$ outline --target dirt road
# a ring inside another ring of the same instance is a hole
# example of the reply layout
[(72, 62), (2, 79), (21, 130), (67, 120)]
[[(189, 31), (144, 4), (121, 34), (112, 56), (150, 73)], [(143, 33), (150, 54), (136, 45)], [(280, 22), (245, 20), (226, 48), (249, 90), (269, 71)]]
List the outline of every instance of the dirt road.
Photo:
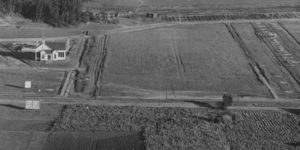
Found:
[[(93, 99), (76, 98), (60, 97), (45, 97), (43, 98), (25, 98), (3, 99), (5, 98), (0, 99), (0, 105), (16, 105), (20, 107), (25, 106), (25, 100), (39, 100), (41, 104), (41, 109), (43, 109), (43, 105), (51, 104), (66, 105), (74, 105), (78, 104), (98, 106), (100, 105), (111, 106), (128, 106), (149, 107), (180, 107), (189, 108), (208, 107), (212, 107), (222, 100), (218, 99), (211, 99), (213, 100), (206, 99), (184, 100), (159, 100), (151, 99), (147, 100), (143, 99), (144, 100), (132, 99), (103, 99), (99, 100)], [(234, 101), (235, 105), (228, 108), (231, 109), (239, 109), (262, 110), (280, 110), (285, 109), (300, 110), (300, 104), (300, 100), (286, 99), (280, 99), (276, 100), (272, 99), (273, 100), (262, 98), (243, 98)], [(268, 107), (268, 104), (273, 104), (273, 106)], [(285, 103), (287, 104), (285, 107)]]
[[(15, 42), (19, 41), (23, 42), (28, 41), (42, 41), (43, 39), (44, 38), (9, 38), (3, 39), (4, 38), (0, 39), (0, 42)], [(45, 38), (45, 40), (49, 41), (58, 40), (75, 39), (74, 38), (84, 37), (81, 35), (77, 35), (73, 36), (69, 36), (55, 37), (49, 37)]]

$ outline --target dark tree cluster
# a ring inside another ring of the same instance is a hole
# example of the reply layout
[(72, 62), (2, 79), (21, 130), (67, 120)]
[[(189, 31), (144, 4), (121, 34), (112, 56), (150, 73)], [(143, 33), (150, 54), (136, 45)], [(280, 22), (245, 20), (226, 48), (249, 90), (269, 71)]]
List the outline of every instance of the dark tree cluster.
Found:
[(82, 4), (84, 0), (0, 0), (0, 11), (3, 13), (15, 13), (20, 14), (26, 18), (32, 19), (34, 21), (41, 21), (45, 22), (54, 26), (61, 26), (72, 25), (77, 23), (81, 21), (81, 12)]

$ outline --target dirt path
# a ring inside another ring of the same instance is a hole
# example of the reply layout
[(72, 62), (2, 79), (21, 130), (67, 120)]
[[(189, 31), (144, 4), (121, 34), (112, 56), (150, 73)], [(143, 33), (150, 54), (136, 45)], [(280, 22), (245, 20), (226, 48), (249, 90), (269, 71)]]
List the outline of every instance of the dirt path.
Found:
[[(29, 41), (41, 41), (44, 39), (42, 38), (0, 38), (0, 42), (11, 42), (22, 41), (20, 42)], [(70, 36), (54, 37), (46, 37), (45, 40), (53, 41), (54, 40), (63, 40), (70, 39), (79, 38), (83, 36), (81, 35), (78, 35), (74, 36)]]
[[(57, 99), (53, 100), (54, 99), (49, 99), (47, 100), (45, 99), (40, 101), (41, 103), (41, 109), (44, 109), (43, 105), (51, 104), (64, 105), (73, 105), (78, 104), (82, 105), (103, 106), (127, 106), (148, 107), (172, 107), (193, 108), (206, 107), (211, 104), (209, 104), (205, 103), (208, 101), (200, 101), (202, 100), (194, 101), (159, 101), (147, 100), (149, 101), (143, 100), (73, 100), (67, 100), (69, 101)], [(291, 107), (284, 107), (280, 106), (276, 107), (269, 107), (263, 106), (259, 107), (255, 106), (232, 106), (228, 108), (234, 110), (274, 110), (278, 111), (289, 110), (294, 110), (292, 111), (299, 110), (300, 112), (300, 107), (289, 106)], [(21, 105), (25, 105), (25, 103), (23, 99), (13, 99), (15, 100), (9, 99), (0, 99), (0, 104), (3, 105), (3, 104), (16, 105), (20, 106)], [(292, 101), (299, 104), (300, 102), (300, 101)], [(268, 102), (272, 102), (270, 101), (265, 101)]]

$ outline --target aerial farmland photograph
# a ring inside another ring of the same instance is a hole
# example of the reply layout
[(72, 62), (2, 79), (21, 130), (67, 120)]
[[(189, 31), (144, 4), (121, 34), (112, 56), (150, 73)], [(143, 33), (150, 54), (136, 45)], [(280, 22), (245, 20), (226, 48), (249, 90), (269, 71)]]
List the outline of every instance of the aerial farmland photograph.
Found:
[(300, 150), (300, 0), (0, 0), (0, 150)]

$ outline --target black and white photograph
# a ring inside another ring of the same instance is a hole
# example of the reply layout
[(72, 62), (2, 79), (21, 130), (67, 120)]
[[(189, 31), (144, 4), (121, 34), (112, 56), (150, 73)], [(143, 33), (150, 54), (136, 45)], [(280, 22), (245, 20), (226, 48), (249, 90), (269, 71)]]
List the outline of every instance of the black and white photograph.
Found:
[(300, 0), (0, 0), (0, 150), (300, 150)]

